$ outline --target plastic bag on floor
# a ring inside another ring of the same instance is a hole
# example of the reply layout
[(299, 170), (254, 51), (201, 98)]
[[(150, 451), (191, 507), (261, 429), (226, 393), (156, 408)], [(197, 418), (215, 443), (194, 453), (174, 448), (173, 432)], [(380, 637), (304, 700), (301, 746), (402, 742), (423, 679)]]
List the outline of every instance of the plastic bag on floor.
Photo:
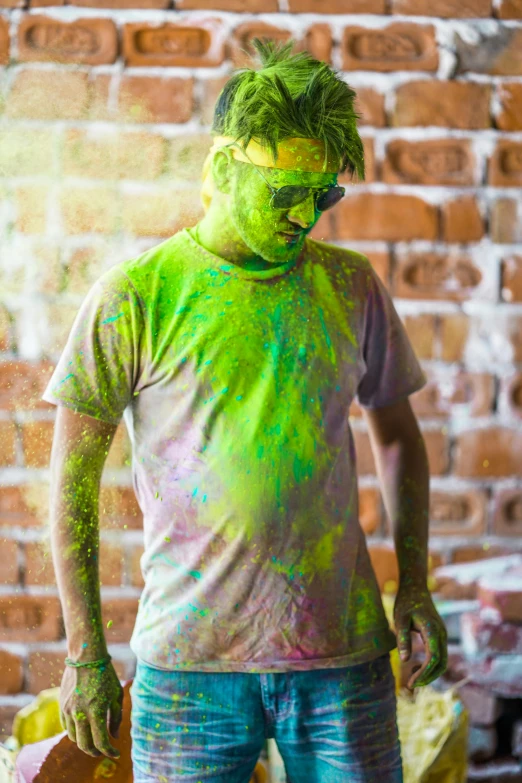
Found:
[(413, 701), (400, 694), (397, 700), (397, 716), (402, 752), (404, 776), (404, 783), (467, 783), (467, 760), (468, 716), (454, 688), (443, 692), (435, 691), (430, 685), (415, 690), (415, 697)]

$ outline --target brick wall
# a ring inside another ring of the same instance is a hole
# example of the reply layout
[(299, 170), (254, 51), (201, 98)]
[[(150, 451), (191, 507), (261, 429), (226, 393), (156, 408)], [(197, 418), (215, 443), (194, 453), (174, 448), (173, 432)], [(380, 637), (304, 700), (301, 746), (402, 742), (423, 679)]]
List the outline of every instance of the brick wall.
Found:
[[(59, 683), (65, 647), (58, 600), (46, 535), (49, 456), (55, 410), (38, 400), (82, 299), (92, 282), (107, 268), (154, 245), (200, 216), (197, 180), (206, 149), (213, 102), (232, 67), (247, 61), (249, 41), (254, 34), (288, 38), (334, 64), (357, 90), (369, 172), (366, 183), (350, 186), (344, 202), (320, 220), (314, 235), (367, 253), (392, 294), (431, 384), (412, 399), (428, 448), (432, 479), (431, 540), (433, 562), (467, 560), (519, 548), (522, 525), (522, 0), (259, 0), (179, 0), (174, 9), (168, 0), (75, 0), (70, 4), (41, 0), (0, 0), (0, 603), (0, 730), (9, 731), (10, 716), (42, 688)], [(105, 618), (113, 620), (108, 636), (120, 676), (131, 675), (133, 663), (127, 647), (140, 588), (141, 518), (130, 486), (128, 437), (119, 430), (103, 478), (101, 576)], [(382, 586), (397, 578), (369, 443), (359, 411), (352, 410), (359, 462), (362, 518)]]

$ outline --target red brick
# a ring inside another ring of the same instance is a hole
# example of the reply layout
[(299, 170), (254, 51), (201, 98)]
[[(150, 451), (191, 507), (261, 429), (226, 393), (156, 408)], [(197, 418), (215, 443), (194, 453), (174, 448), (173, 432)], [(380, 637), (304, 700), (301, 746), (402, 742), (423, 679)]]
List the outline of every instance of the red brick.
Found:
[(0, 649), (0, 695), (9, 695), (18, 693), (22, 690), (23, 682), (23, 662), (21, 657), (6, 650)]
[[(374, 139), (370, 137), (362, 137), (364, 149), (365, 173), (364, 183), (370, 183), (378, 178), (378, 165), (375, 158)], [(349, 185), (348, 190), (354, 186), (363, 183), (357, 179), (357, 176), (348, 171), (340, 174), (338, 178), (339, 183), (343, 185)]]
[(72, 129), (65, 131), (62, 158), (62, 171), (65, 176), (84, 177), (99, 179), (129, 179), (148, 180), (157, 178), (162, 174), (166, 148), (165, 139), (158, 134), (143, 132), (118, 133), (113, 128), (106, 134), (98, 133), (94, 136), (87, 131)]
[(262, 13), (277, 12), (279, 9), (277, 0), (245, 0), (216, 0), (176, 0), (175, 5), (176, 9), (186, 10), (193, 9), (218, 10), (236, 12)]
[(449, 468), (449, 444), (447, 434), (443, 431), (430, 430), (422, 432), (426, 448), (428, 458), (430, 475), (441, 475), (447, 473)]
[(59, 640), (61, 632), (59, 599), (57, 597), (26, 595), (5, 595), (0, 595), (0, 641), (32, 642), (43, 641), (54, 641)]
[(86, 7), (93, 7), (109, 9), (164, 9), (169, 8), (171, 4), (170, 0), (67, 0), (68, 4), (75, 6)]
[(111, 74), (102, 74), (90, 72), (87, 87), (87, 118), (93, 120), (108, 120), (113, 119), (113, 112), (109, 110), (108, 104), (110, 85), (113, 78)]
[(366, 28), (359, 26), (352, 26), (345, 28), (343, 36), (343, 69), (348, 70), (361, 70), (387, 72), (398, 70), (437, 71), (439, 58), (435, 37), (434, 26), (423, 26), (409, 23), (397, 22), (383, 28)]
[(305, 33), (303, 41), (296, 47), (296, 51), (304, 50), (310, 53), (314, 57), (319, 60), (329, 63), (331, 62), (331, 55), (333, 43), (331, 29), (328, 24), (317, 23), (309, 27)]
[(30, 541), (25, 544), (25, 573), (24, 580), (26, 585), (56, 585), (56, 576), (54, 570), (49, 541), (48, 539), (41, 541)]
[(353, 433), (356, 454), (357, 472), (358, 476), (371, 475), (376, 476), (375, 462), (368, 433), (362, 430), (356, 429)]
[(491, 207), (490, 218), (490, 233), (493, 242), (500, 243), (516, 243), (522, 241), (522, 210), (519, 203), (515, 199), (505, 198), (500, 198), (495, 201)]
[(522, 624), (522, 575), (514, 575), (504, 574), (500, 576), (486, 576), (478, 582), (478, 598), (483, 609), (495, 609), (502, 622)]
[(477, 545), (460, 545), (451, 551), (452, 560), (451, 564), (438, 568), (434, 572), (435, 590), (441, 599), (448, 600), (476, 600), (477, 594), (477, 583), (483, 574), (496, 571), (501, 573), (507, 569), (508, 565), (505, 555), (510, 554), (510, 550), (485, 543), (481, 546)]
[[(29, 502), (23, 487), (13, 486), (2, 486), (0, 489), (0, 526), (11, 527), (38, 527), (41, 523), (41, 519), (35, 514), (35, 510), (31, 503)], [(33, 489), (35, 485), (31, 485)]]
[(464, 684), (459, 690), (459, 695), (464, 705), (468, 711), (470, 722), (475, 725), (491, 726), (499, 719), (501, 712), (501, 705), (499, 699), (493, 694), (477, 685), (471, 684)]
[(64, 662), (66, 655), (66, 650), (58, 652), (44, 651), (37, 651), (30, 653), (28, 662), (27, 689), (31, 694), (37, 694), (42, 690), (60, 686), (63, 673), (65, 666)]
[(32, 129), (28, 130), (10, 126), (0, 132), (0, 176), (3, 177), (32, 175), (37, 174), (42, 175), (52, 175), (52, 167), (53, 135), (48, 128), (44, 129)]
[(472, 478), (477, 478), (489, 476), (497, 477), (510, 476), (522, 476), (522, 463), (520, 459), (522, 452), (522, 433), (501, 426), (484, 428), (463, 432), (456, 437), (456, 447), (454, 471), (457, 476)]
[(489, 184), (502, 187), (522, 187), (522, 143), (509, 140), (499, 140), (494, 154), (490, 161), (489, 168)]
[(503, 375), (502, 382), (501, 396), (505, 398), (507, 411), (510, 417), (522, 419), (522, 373), (516, 372), (511, 375)]
[(396, 103), (392, 121), (393, 126), (436, 126), (460, 129), (481, 129), (490, 127), (490, 103), (491, 89), (490, 85), (479, 83), (448, 81), (423, 80), (410, 82), (399, 86), (396, 92)]
[(199, 134), (191, 133), (191, 134), (176, 136), (169, 141), (169, 152), (166, 173), (168, 176), (184, 182), (190, 181), (200, 183), (202, 167), (212, 144), (212, 137), (208, 134)]
[(436, 357), (448, 362), (453, 362), (461, 360), (468, 340), (470, 327), (469, 318), (465, 313), (457, 313), (453, 314), (440, 315), (440, 357)]
[(447, 536), (468, 536), (481, 535), (485, 533), (488, 499), (486, 493), (480, 490), (472, 490), (457, 492), (453, 492), (432, 489), (430, 493), (430, 534), (434, 536), (442, 535)]
[(204, 124), (211, 125), (213, 120), (214, 110), (215, 105), (221, 91), (230, 77), (224, 75), (223, 77), (213, 78), (202, 80), (199, 86), (200, 100), (201, 122)]
[(123, 56), (126, 64), (130, 66), (189, 67), (211, 67), (220, 65), (224, 57), (224, 27), (217, 18), (195, 24), (189, 20), (182, 24), (165, 23), (160, 26), (144, 22), (127, 23), (123, 27)]
[(132, 76), (124, 74), (121, 81), (119, 97), (119, 113), (121, 121), (134, 122), (183, 123), (188, 121), (192, 115), (193, 95), (193, 79), (151, 77), (145, 76)]
[(291, 38), (291, 34), (289, 30), (285, 30), (265, 22), (257, 20), (240, 24), (234, 31), (231, 43), (229, 45), (229, 54), (234, 65), (238, 67), (251, 67), (255, 52), (251, 41), (256, 38), (263, 40), (273, 40), (277, 42), (286, 42)]
[(18, 187), (14, 190), (14, 202), (16, 214), (15, 221), (16, 230), (22, 233), (33, 234), (44, 234), (46, 229), (47, 215), (47, 204), (50, 197), (50, 187), (43, 185), (29, 185)]
[(489, 17), (492, 12), (492, 0), (392, 0), (392, 13), (409, 15), (432, 16), (446, 18), (472, 18)]
[(122, 208), (122, 222), (125, 230), (136, 236), (168, 237), (183, 228), (194, 225), (204, 215), (199, 194), (200, 190), (199, 186), (193, 190), (185, 189), (181, 191), (163, 189), (156, 192), (147, 194), (146, 201), (142, 193), (132, 193), (124, 194)]
[(445, 242), (461, 243), (474, 242), (479, 241), (485, 235), (485, 228), (483, 219), (477, 202), (475, 198), (471, 196), (463, 196), (446, 202), (442, 205), (441, 214), (442, 236)]
[(394, 140), (387, 144), (386, 156), (383, 166), (383, 180), (395, 184), (449, 185), (460, 186), (475, 184), (475, 160), (469, 139), (444, 139), (416, 141)]
[(134, 493), (133, 489), (129, 487), (102, 486), (100, 490), (100, 524), (102, 528), (117, 529), (142, 529), (143, 523), (143, 517)]
[(494, 497), (493, 534), (500, 536), (513, 536), (518, 538), (522, 536), (522, 488), (496, 489)]
[(39, 421), (26, 422), (22, 426), (22, 440), (25, 462), (26, 467), (48, 467), (49, 465), (54, 429), (54, 421), (45, 420)]
[(336, 239), (333, 211), (329, 211), (322, 214), (314, 227), (310, 233), (310, 238), (321, 241), (329, 242)]
[(117, 31), (114, 22), (109, 19), (94, 19), (86, 18), (72, 22), (64, 22), (41, 15), (30, 15), (23, 18), (18, 29), (19, 60), (24, 61), (46, 61), (58, 63), (79, 63), (92, 65), (109, 64), (116, 60), (118, 50)]
[(136, 587), (144, 587), (144, 582), (140, 565), (140, 560), (144, 550), (142, 546), (136, 546), (131, 549), (129, 564), (129, 573), (131, 584)]
[[(56, 578), (51, 553), (49, 541), (47, 540), (27, 542), (25, 546), (26, 557), (25, 562), (25, 585), (56, 585)], [(100, 543), (99, 570), (101, 584), (105, 586), (121, 586), (123, 582), (123, 551), (121, 546), (115, 545), (102, 539)]]
[(13, 720), (16, 714), (21, 708), (21, 704), (5, 704), (0, 706), (0, 741), (5, 741), (12, 733), (12, 728)]
[(462, 255), (456, 256), (432, 252), (422, 253), (411, 252), (406, 255), (399, 257), (395, 265), (393, 280), (393, 294), (400, 298), (451, 301), (461, 302), (480, 296), (480, 285), (482, 281), (482, 273), (469, 257)]
[(84, 245), (76, 249), (71, 249), (70, 254), (64, 257), (65, 262), (61, 268), (61, 275), (59, 281), (59, 292), (66, 291), (70, 293), (79, 293), (85, 295), (96, 280), (105, 270), (106, 250), (95, 243)]
[(88, 77), (87, 73), (76, 71), (44, 70), (31, 68), (20, 71), (16, 74), (11, 88), (6, 97), (5, 112), (7, 117), (15, 119), (24, 118), (45, 120), (68, 119), (72, 120), (85, 118), (89, 104)]
[[(423, 431), (422, 435), (425, 443), (430, 471), (430, 475), (442, 475), (448, 471), (449, 463), (449, 447), (447, 435), (442, 431)], [(358, 475), (376, 475), (375, 464), (368, 433), (360, 430), (354, 430), (353, 434), (356, 449), (357, 467)]]
[[(460, 545), (452, 551), (451, 562), (455, 564), (466, 564), (484, 560), (490, 561), (499, 558), (503, 558), (512, 553), (508, 548), (490, 544), (486, 542), (482, 544), (472, 544)], [(474, 581), (476, 587), (476, 581), (482, 575), (479, 573)]]
[(436, 326), (436, 317), (431, 314), (419, 314), (417, 315), (405, 315), (403, 323), (407, 334), (418, 359), (430, 359), (434, 357), (434, 350)]
[(501, 0), (497, 15), (502, 19), (522, 19), (522, 0)]
[(370, 536), (375, 533), (379, 532), (382, 520), (381, 507), (381, 497), (379, 489), (375, 487), (359, 487), (358, 493), (359, 505), (359, 520), (365, 535)]
[(397, 588), (399, 581), (399, 574), (397, 558), (392, 544), (380, 544), (382, 545), (371, 544), (368, 549), (369, 554), (373, 569), (381, 592), (385, 591), (394, 592)]
[(14, 346), (12, 330), (13, 318), (6, 306), (0, 304), (0, 351), (7, 352), (12, 351)]
[(500, 112), (496, 118), (496, 126), (502, 130), (511, 131), (522, 130), (522, 84), (518, 83), (505, 83), (498, 86), (498, 97), (501, 108)]
[(92, 187), (64, 187), (60, 195), (63, 229), (66, 234), (77, 234), (90, 233), (111, 234), (116, 230), (118, 217), (118, 203), (114, 186), (94, 186)]
[(392, 242), (416, 239), (436, 239), (438, 232), (438, 214), (436, 208), (416, 196), (408, 195), (367, 193), (346, 196), (337, 207), (335, 217), (338, 239), (380, 240)]
[(16, 540), (12, 539), (0, 538), (0, 547), (2, 554), (2, 559), (0, 562), (0, 584), (7, 585), (16, 585), (19, 580), (18, 551), (18, 545)]
[(329, 0), (325, 5), (324, 0), (289, 0), (289, 9), (291, 13), (351, 14), (353, 13), (382, 14), (386, 13), (386, 0)]
[(383, 127), (386, 123), (386, 119), (384, 103), (384, 96), (371, 87), (362, 87), (357, 89), (356, 93), (355, 108), (357, 113), (361, 115), (359, 121), (359, 125), (368, 125), (378, 127)]
[(131, 444), (125, 424), (122, 422), (118, 427), (108, 453), (105, 463), (106, 467), (127, 467), (131, 465)]
[(460, 620), (461, 639), (464, 655), (470, 660), (486, 658), (501, 654), (522, 654), (522, 626), (509, 623), (494, 622), (489, 612), (479, 612), (462, 613)]
[[(138, 607), (138, 598), (114, 598), (110, 599), (102, 600), (102, 615), (105, 638), (108, 644), (115, 643), (125, 643), (129, 642), (134, 627), (135, 619)], [(107, 623), (111, 623), (109, 627), (107, 629)]]
[(0, 65), (7, 65), (9, 61), (9, 54), (10, 50), (9, 45), (9, 27), (8, 23), (6, 19), (0, 16)]
[(0, 451), (0, 467), (12, 466), (16, 464), (16, 429), (14, 423), (9, 421), (0, 420), (0, 441), (2, 445), (2, 449)]
[(368, 251), (365, 255), (369, 260), (374, 270), (385, 286), (389, 289), (390, 265), (390, 253), (386, 251)]
[(457, 74), (470, 72), (488, 74), (500, 76), (517, 76), (522, 75), (522, 59), (520, 55), (520, 49), (522, 45), (522, 29), (511, 27), (503, 26), (497, 28), (496, 32), (491, 31), (479, 35), (478, 40), (472, 43), (464, 39), (457, 33), (455, 40), (457, 59)]
[(486, 373), (474, 373), (462, 371), (449, 374), (441, 371), (437, 368), (431, 368), (426, 371), (428, 378), (428, 383), (419, 391), (413, 395), (411, 401), (413, 410), (418, 417), (425, 418), (445, 418), (460, 411), (469, 416), (484, 416), (491, 413), (495, 396), (495, 377)]

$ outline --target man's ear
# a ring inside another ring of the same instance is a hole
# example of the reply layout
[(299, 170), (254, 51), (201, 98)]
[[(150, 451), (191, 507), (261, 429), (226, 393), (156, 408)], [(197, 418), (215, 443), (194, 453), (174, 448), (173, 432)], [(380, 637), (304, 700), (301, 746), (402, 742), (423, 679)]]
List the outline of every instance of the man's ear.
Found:
[(212, 161), (212, 175), (216, 188), (221, 192), (226, 193), (230, 193), (232, 173), (233, 159), (230, 150), (227, 149), (216, 152)]

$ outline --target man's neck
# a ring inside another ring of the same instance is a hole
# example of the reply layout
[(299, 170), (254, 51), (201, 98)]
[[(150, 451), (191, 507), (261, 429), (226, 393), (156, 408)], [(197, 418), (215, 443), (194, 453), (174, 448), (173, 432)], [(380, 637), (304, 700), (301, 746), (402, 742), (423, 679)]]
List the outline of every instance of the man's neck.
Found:
[(248, 271), (257, 271), (274, 268), (274, 265), (266, 261), (249, 248), (238, 235), (234, 228), (220, 216), (215, 216), (210, 209), (205, 216), (192, 230), (193, 236), (200, 245), (213, 254)]

